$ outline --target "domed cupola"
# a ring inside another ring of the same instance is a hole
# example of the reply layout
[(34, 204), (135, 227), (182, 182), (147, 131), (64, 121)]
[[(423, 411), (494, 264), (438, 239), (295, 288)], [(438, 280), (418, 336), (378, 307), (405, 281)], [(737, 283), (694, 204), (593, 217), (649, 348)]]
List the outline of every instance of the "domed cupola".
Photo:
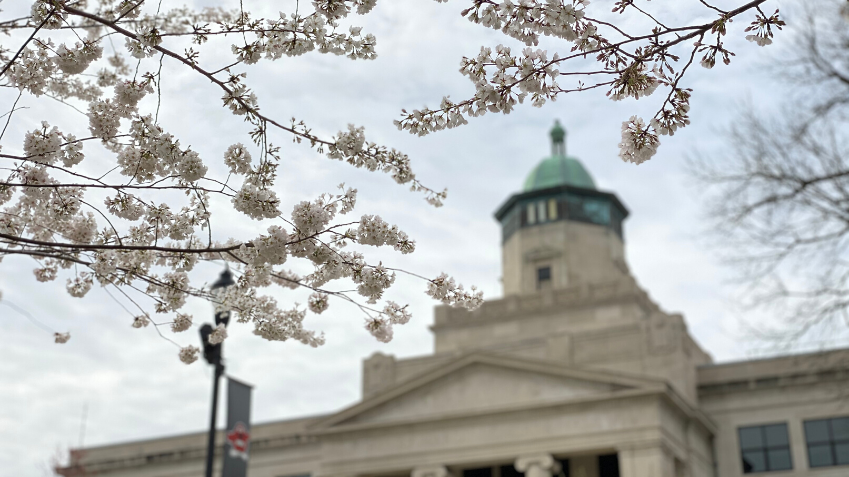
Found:
[(512, 195), (494, 214), (502, 227), (503, 279), (505, 294), (532, 292), (547, 287), (560, 288), (578, 283), (603, 281), (625, 272), (622, 222), (628, 216), (628, 211), (614, 194), (597, 190), (594, 180), (578, 159), (566, 154), (566, 132), (557, 121), (551, 131), (551, 155), (536, 165), (525, 180), (522, 192)]
[(550, 133), (552, 148), (551, 156), (540, 162), (530, 173), (525, 180), (523, 190), (526, 192), (564, 185), (589, 189), (596, 189), (595, 184), (592, 178), (577, 158), (567, 156), (566, 149), (566, 132), (557, 120)]

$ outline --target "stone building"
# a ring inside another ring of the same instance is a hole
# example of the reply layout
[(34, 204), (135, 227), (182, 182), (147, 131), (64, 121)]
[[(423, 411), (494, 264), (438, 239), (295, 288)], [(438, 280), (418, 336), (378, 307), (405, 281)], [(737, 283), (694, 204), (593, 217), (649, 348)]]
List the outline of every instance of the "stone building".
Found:
[[(733, 477), (760, 472), (790, 477), (849, 476), (849, 408), (844, 392), (849, 384), (849, 350), (718, 364), (691, 338), (682, 315), (665, 313), (634, 280), (625, 262), (623, 223), (629, 212), (613, 193), (599, 191), (580, 161), (565, 154), (565, 131), (557, 125), (552, 131), (552, 155), (530, 172), (522, 192), (510, 196), (495, 214), (502, 227), (503, 298), (489, 301), (474, 312), (438, 306), (435, 311), (433, 355), (404, 359), (378, 353), (363, 361), (362, 400), (341, 411), (321, 416), (255, 425), (252, 431), (250, 477), (588, 477)], [(206, 434), (196, 434), (73, 450), (69, 467), (58, 470), (65, 476), (94, 475), (106, 477), (170, 477), (202, 475)]]

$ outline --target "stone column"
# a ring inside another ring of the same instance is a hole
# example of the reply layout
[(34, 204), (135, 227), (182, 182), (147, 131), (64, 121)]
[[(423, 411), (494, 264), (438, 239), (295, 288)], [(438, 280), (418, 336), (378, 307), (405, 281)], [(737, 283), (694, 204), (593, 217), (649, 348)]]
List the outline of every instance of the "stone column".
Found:
[(411, 477), (451, 477), (451, 474), (445, 466), (437, 465), (427, 466), (417, 467), (413, 469), (411, 473)]
[(618, 453), (620, 472), (621, 477), (675, 477), (675, 464), (674, 458), (670, 452), (662, 445), (655, 445), (657, 446), (621, 449)]
[(549, 454), (534, 454), (536, 455), (521, 456), (515, 462), (515, 470), (525, 473), (525, 477), (551, 477), (559, 473), (561, 469), (560, 463)]

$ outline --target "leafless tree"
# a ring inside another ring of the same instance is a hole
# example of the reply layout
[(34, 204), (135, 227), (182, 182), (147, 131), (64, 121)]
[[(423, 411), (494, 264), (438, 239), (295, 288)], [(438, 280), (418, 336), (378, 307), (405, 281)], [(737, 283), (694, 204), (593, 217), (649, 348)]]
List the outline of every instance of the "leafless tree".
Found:
[(784, 324), (766, 335), (786, 342), (806, 338), (821, 338), (849, 325), (849, 152), (849, 6), (845, 0), (823, 0), (805, 4), (804, 22), (798, 25), (791, 42), (774, 61), (770, 71), (789, 83), (791, 93), (762, 110), (748, 106), (728, 132), (730, 155), (726, 160), (707, 160), (701, 157), (691, 161), (691, 172), (707, 189), (708, 210), (723, 253), (744, 284), (744, 304), (773, 312)]

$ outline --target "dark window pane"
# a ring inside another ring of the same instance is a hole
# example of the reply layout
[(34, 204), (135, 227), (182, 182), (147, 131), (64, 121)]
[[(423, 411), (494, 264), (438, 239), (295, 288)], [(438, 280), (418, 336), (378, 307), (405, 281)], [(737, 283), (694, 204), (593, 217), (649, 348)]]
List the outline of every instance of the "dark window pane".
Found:
[(463, 477), (492, 477), (492, 470), (489, 466), (484, 468), (468, 469), (463, 470)]
[(832, 432), (832, 436), (835, 441), (849, 440), (849, 418), (837, 418), (831, 420)]
[(779, 450), (767, 450), (767, 460), (769, 471), (788, 470), (792, 469), (791, 457), (789, 449), (783, 449)]
[(764, 429), (766, 437), (766, 443), (767, 447), (777, 447), (789, 445), (787, 427), (786, 423), (774, 425), (764, 426)]
[(812, 445), (808, 447), (809, 454), (810, 466), (815, 467), (830, 466), (834, 465), (830, 445)]
[(562, 475), (561, 473), (560, 477), (570, 477), (570, 472), (569, 459), (559, 459), (559, 463), (561, 464), (561, 469)]
[(609, 454), (607, 455), (602, 455), (598, 456), (599, 477), (620, 477), (619, 469), (618, 454)]
[(743, 462), (743, 469), (744, 473), (760, 472), (767, 471), (764, 453), (761, 451), (755, 451), (753, 452), (743, 452), (742, 458)]
[(740, 444), (742, 449), (760, 449), (764, 447), (764, 443), (762, 437), (762, 428), (759, 426), (757, 427), (740, 428), (739, 432), (740, 436)]
[(805, 429), (806, 441), (808, 444), (815, 443), (825, 443), (830, 441), (828, 429), (828, 420), (816, 420), (814, 421), (806, 421), (804, 424)]
[(500, 467), (500, 473), (501, 477), (523, 477), (524, 473), (520, 472), (515, 469), (514, 465), (504, 465)]
[(551, 278), (551, 268), (549, 267), (541, 267), (537, 269), (537, 275), (538, 281), (542, 282), (543, 281), (550, 280)]
[(584, 199), (584, 214), (589, 220), (589, 221), (597, 224), (606, 225), (610, 223), (610, 209), (609, 204), (603, 201), (591, 199)]
[(849, 465), (849, 443), (844, 443), (842, 444), (836, 444), (835, 447), (836, 461), (836, 465)]

